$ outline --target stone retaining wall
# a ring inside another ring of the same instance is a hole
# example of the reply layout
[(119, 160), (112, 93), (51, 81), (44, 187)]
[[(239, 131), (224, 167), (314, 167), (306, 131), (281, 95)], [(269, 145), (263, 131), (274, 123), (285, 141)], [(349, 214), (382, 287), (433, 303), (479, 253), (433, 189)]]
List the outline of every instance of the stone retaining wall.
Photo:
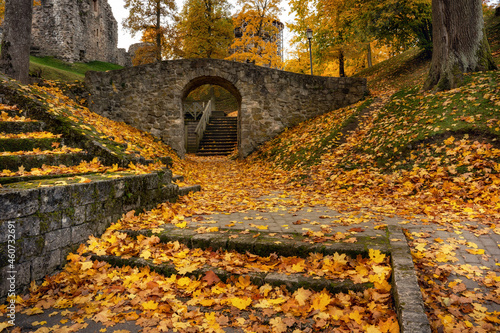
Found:
[(15, 292), (25, 291), (32, 280), (38, 281), (62, 268), (68, 253), (74, 250), (91, 235), (100, 236), (112, 222), (116, 221), (127, 211), (154, 208), (159, 202), (174, 201), (179, 195), (179, 186), (171, 183), (172, 175), (170, 170), (151, 174), (126, 176), (121, 178), (100, 180), (87, 183), (79, 183), (63, 186), (18, 189), (0, 188), (0, 301), (5, 300), (10, 288), (11, 277), (15, 275)]
[(238, 146), (240, 157), (245, 157), (261, 144), (271, 139), (286, 129), (316, 116), (351, 104), (364, 99), (368, 92), (366, 78), (341, 78), (304, 75), (242, 63), (213, 59), (182, 59), (105, 72), (86, 72), (86, 84), (90, 93), (89, 108), (95, 112), (112, 119), (125, 122), (137, 128), (151, 133), (168, 144), (182, 157), (185, 153), (183, 101), (191, 91), (204, 84), (218, 85), (229, 91), (237, 100), (239, 105), (238, 126)]

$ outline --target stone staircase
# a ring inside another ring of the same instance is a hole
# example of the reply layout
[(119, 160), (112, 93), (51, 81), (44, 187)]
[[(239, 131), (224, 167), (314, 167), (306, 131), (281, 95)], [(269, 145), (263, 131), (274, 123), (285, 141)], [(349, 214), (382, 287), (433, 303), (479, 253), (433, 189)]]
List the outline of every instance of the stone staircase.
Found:
[[(0, 104), (0, 172), (3, 170), (9, 170), (15, 172), (20, 170), (25, 171), (30, 171), (35, 168), (41, 168), (45, 166), (73, 166), (78, 165), (83, 161), (88, 161), (92, 160), (92, 156), (85, 151), (79, 148), (65, 146), (60, 134), (55, 134), (44, 130), (45, 125), (44, 122), (27, 118), (24, 111), (21, 111), (16, 107)], [(0, 177), (0, 184), (22, 179), (22, 177)]]
[[(22, 272), (16, 283), (16, 290), (23, 293), (28, 289), (30, 281), (39, 281), (63, 267), (68, 253), (74, 251), (92, 235), (100, 236), (111, 223), (115, 222), (125, 214), (132, 214), (155, 208), (160, 203), (177, 201), (178, 197), (201, 189), (199, 185), (188, 186), (174, 183), (183, 181), (182, 176), (174, 176), (168, 166), (172, 163), (170, 157), (163, 157), (162, 161), (168, 167), (145, 174), (123, 169), (131, 162), (121, 157), (111, 158), (105, 145), (79, 134), (65, 123), (66, 119), (51, 116), (44, 108), (43, 104), (24, 97), (0, 85), (4, 95), (0, 95), (0, 171), (0, 281), (7, 281), (7, 267), (13, 267), (12, 271)], [(16, 257), (8, 262), (7, 253), (7, 228), (16, 228)], [(0, 283), (0, 303), (4, 302), (9, 291), (7, 283)], [(154, 162), (143, 158), (134, 163)]]
[(196, 133), (195, 132), (197, 126), (199, 122), (199, 121), (185, 119), (185, 126), (187, 127), (186, 132), (186, 141), (187, 139), (186, 152), (189, 153), (197, 153)]
[[(115, 255), (106, 250), (106, 255), (89, 252), (83, 256), (90, 256), (93, 261), (105, 261), (113, 266), (145, 268), (168, 278), (176, 275), (193, 278), (198, 281), (221, 281), (228, 284), (240, 282), (246, 276), (257, 288), (268, 286), (281, 288), (291, 294), (302, 288), (313, 290), (319, 292), (329, 291), (333, 297), (352, 297), (353, 305), (357, 296), (361, 302), (369, 302), (373, 306), (386, 306), (397, 315), (401, 332), (416, 333), (430, 333), (429, 323), (425, 313), (420, 291), (414, 271), (410, 250), (406, 242), (400, 242), (405, 237), (400, 227), (392, 226), (378, 237), (358, 237), (357, 242), (348, 244), (340, 241), (316, 244), (296, 234), (280, 235), (273, 233), (244, 234), (235, 230), (225, 230), (200, 234), (195, 228), (181, 229), (168, 223), (154, 230), (119, 230), (127, 235), (126, 244), (138, 242), (139, 237), (157, 237), (159, 241), (147, 249), (153, 254), (150, 259), (138, 254)], [(338, 269), (353, 272), (352, 276), (339, 276), (335, 269), (324, 267), (317, 273), (300, 269), (282, 270), (280, 262), (298, 263), (303, 259), (309, 262), (317, 260), (323, 264), (335, 262), (340, 259), (353, 264), (354, 267)], [(368, 260), (371, 255), (370, 249), (378, 250), (391, 259), (383, 262), (377, 261), (379, 266), (370, 273), (360, 265), (364, 262), (376, 263)], [(189, 263), (190, 267), (180, 261), (177, 251), (182, 252), (184, 256), (191, 251), (196, 251), (197, 260)], [(191, 309), (206, 312), (214, 311), (210, 304), (206, 306), (201, 303), (192, 302)], [(315, 325), (315, 319), (310, 316), (302, 321), (304, 327)], [(264, 258), (265, 265), (259, 267), (257, 257)], [(382, 273), (389, 265), (392, 272)], [(232, 262), (224, 263), (227, 257), (232, 258)], [(318, 327), (317, 331), (331, 332), (327, 329), (323, 330)], [(357, 275), (364, 271), (364, 279)], [(391, 290), (390, 295), (386, 288), (389, 284)], [(162, 253), (161, 257), (153, 253)], [(383, 299), (382, 304), (375, 304)], [(211, 258), (206, 261), (202, 257)]]
[(237, 145), (237, 117), (226, 117), (220, 112), (214, 111), (211, 116), (204, 135), (197, 152), (198, 156), (229, 155), (234, 150)]

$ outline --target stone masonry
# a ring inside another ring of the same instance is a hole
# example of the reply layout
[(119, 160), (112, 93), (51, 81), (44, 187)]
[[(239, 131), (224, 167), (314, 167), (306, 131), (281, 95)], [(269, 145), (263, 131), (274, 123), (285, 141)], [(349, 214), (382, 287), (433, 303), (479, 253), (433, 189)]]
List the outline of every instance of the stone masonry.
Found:
[(9, 292), (11, 272), (16, 272), (14, 285), (17, 292), (26, 290), (31, 281), (38, 281), (62, 268), (69, 252), (73, 251), (91, 235), (100, 236), (110, 224), (131, 210), (152, 209), (160, 202), (175, 201), (180, 193), (178, 185), (171, 183), (173, 173), (167, 169), (163, 171), (144, 175), (131, 175), (116, 179), (103, 179), (85, 183), (80, 183), (63, 186), (24, 188), (0, 188), (0, 302), (4, 301)]
[(86, 84), (90, 92), (89, 106), (92, 111), (115, 120), (123, 121), (142, 130), (148, 131), (168, 144), (182, 157), (185, 153), (185, 139), (183, 101), (191, 91), (204, 84), (220, 85), (235, 96), (239, 104), (238, 127), (238, 148), (240, 157), (245, 157), (263, 143), (271, 139), (289, 127), (324, 113), (362, 100), (368, 93), (366, 79), (358, 78), (337, 78), (302, 75), (248, 64), (212, 59), (184, 59), (139, 66), (106, 72), (88, 72), (86, 76)]
[(115, 63), (126, 64), (128, 60), (125, 51), (117, 49), (118, 35), (118, 26), (107, 0), (41, 0), (41, 6), (34, 6), (32, 33), (32, 54), (38, 56), (52, 56), (68, 62), (86, 62), (95, 60)]

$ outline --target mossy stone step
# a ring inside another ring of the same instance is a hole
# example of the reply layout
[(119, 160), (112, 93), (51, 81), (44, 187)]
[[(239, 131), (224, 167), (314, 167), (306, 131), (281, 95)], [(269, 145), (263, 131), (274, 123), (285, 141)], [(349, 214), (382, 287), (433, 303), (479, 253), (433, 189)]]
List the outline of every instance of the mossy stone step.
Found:
[(335, 253), (344, 253), (352, 257), (359, 255), (367, 257), (370, 249), (379, 250), (386, 254), (390, 254), (389, 239), (384, 237), (378, 237), (374, 239), (370, 237), (357, 237), (357, 242), (353, 243), (336, 242), (314, 243), (308, 242), (309, 238), (301, 235), (288, 234), (289, 238), (283, 238), (277, 235), (271, 236), (267, 233), (260, 233), (258, 236), (256, 233), (242, 234), (238, 231), (234, 230), (224, 230), (224, 233), (217, 232), (200, 234), (194, 229), (181, 229), (171, 225), (162, 226), (163, 231), (153, 233), (151, 230), (120, 230), (134, 238), (140, 235), (148, 237), (154, 235), (158, 236), (161, 242), (165, 243), (177, 241), (191, 248), (196, 248), (228, 251), (233, 250), (242, 253), (248, 252), (260, 256), (268, 256), (274, 253), (283, 256), (296, 256), (305, 258), (311, 253), (321, 253), (325, 255), (332, 255)]
[(43, 131), (44, 123), (39, 121), (23, 122), (10, 122), (0, 121), (0, 133), (16, 133), (14, 134), (20, 133), (39, 132)]
[[(289, 291), (294, 291), (300, 288), (312, 289), (319, 292), (325, 289), (333, 293), (347, 293), (350, 291), (360, 292), (373, 287), (373, 283), (355, 283), (350, 280), (329, 279), (307, 276), (307, 272), (302, 274), (300, 273), (290, 274), (275, 272), (250, 272), (244, 275), (250, 276), (250, 280), (254, 285), (261, 286), (267, 284), (278, 287), (285, 285)], [(92, 260), (103, 261), (115, 266), (122, 267), (126, 266), (143, 268), (141, 267), (147, 267), (151, 270), (167, 277), (179, 274), (178, 270), (174, 264), (154, 264), (151, 260), (147, 260), (137, 257), (133, 257), (125, 258), (118, 256), (103, 255), (103, 256), (88, 253), (83, 256), (91, 256)], [(193, 271), (182, 275), (186, 276), (200, 278), (206, 275), (207, 272), (211, 271), (217, 275), (222, 282), (226, 283), (231, 276), (238, 275), (242, 275), (236, 272), (232, 272), (208, 265), (205, 265)]]
[[(27, 112), (24, 110), (20, 110), (16, 108), (14, 109), (1, 109), (0, 111), (0, 115), (2, 111), (8, 114), (8, 116), (13, 117), (19, 116), (20, 117), (27, 117)], [(1, 103), (1, 99), (0, 101)]]
[[(41, 175), (32, 176), (34, 175), (28, 176), (2, 177), (0, 177), (0, 185), (4, 185), (13, 184), (18, 185), (36, 181), (40, 182), (50, 180), (58, 181), (62, 178), (71, 178), (79, 176), (84, 176), (86, 177), (90, 175), (99, 174), (97, 173), (80, 172), (82, 173), (57, 174)], [(22, 186), (18, 186), (15, 188), (23, 188)]]
[(0, 169), (4, 170), (5, 169), (14, 171), (18, 170), (20, 166), (23, 166), (26, 171), (28, 171), (34, 168), (39, 168), (43, 165), (59, 165), (72, 166), (80, 164), (83, 161), (91, 161), (93, 157), (85, 152), (80, 152), (76, 153), (52, 154), (26, 155), (14, 155), (0, 156)]
[(59, 138), (44, 138), (40, 139), (26, 138), (2, 138), (0, 141), (0, 151), (4, 152), (25, 151), (30, 151), (34, 149), (38, 148), (42, 150), (48, 150), (52, 149), (53, 143), (61, 143), (63, 139)]

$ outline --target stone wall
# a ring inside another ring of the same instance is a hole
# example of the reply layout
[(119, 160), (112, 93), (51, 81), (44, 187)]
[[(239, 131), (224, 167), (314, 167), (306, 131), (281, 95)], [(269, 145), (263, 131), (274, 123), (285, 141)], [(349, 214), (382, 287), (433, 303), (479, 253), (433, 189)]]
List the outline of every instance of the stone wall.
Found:
[(358, 78), (338, 78), (303, 75), (241, 63), (212, 59), (184, 59), (139, 66), (108, 72), (88, 72), (86, 76), (86, 84), (91, 94), (88, 107), (93, 111), (112, 119), (125, 122), (133, 126), (151, 133), (171, 146), (182, 157), (185, 153), (183, 101), (191, 91), (204, 84), (219, 85), (233, 94), (239, 103), (238, 139), (239, 157), (245, 157), (261, 144), (271, 139), (287, 128), (321, 114), (362, 100), (368, 94), (366, 79)]
[(119, 52), (117, 48), (118, 36), (118, 26), (107, 0), (41, 0), (41, 6), (34, 6), (32, 34), (32, 54), (39, 56), (52, 56), (70, 62), (86, 62), (95, 60), (118, 63), (119, 57)]
[(131, 210), (150, 209), (155, 207), (159, 202), (172, 201), (176, 199), (179, 193), (179, 186), (171, 183), (172, 175), (170, 169), (153, 174), (130, 176), (117, 179), (96, 180), (90, 183), (80, 183), (63, 186), (24, 189), (0, 188), (0, 301), (4, 300), (9, 291), (11, 271), (14, 271), (16, 292), (25, 291), (31, 281), (38, 281), (62, 268), (68, 253), (74, 250), (91, 235), (100, 236), (112, 222), (116, 221), (125, 213)]

